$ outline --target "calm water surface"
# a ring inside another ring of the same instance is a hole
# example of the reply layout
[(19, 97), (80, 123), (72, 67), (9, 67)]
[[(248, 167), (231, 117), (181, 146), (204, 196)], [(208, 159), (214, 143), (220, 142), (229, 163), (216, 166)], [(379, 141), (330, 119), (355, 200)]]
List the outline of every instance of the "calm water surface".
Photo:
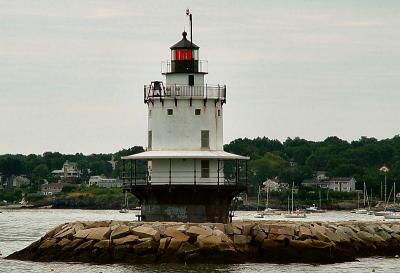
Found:
[[(377, 257), (361, 259), (357, 262), (326, 265), (290, 264), (286, 265), (266, 264), (222, 265), (172, 265), (168, 264), (156, 265), (99, 265), (72, 263), (47, 263), (31, 262), (9, 261), (2, 258), (28, 245), (42, 236), (51, 228), (61, 223), (80, 220), (86, 221), (95, 220), (136, 220), (135, 212), (124, 214), (111, 210), (58, 210), (46, 209), (24, 210), (5, 210), (0, 208), (4, 212), (0, 213), (0, 273), (39, 272), (91, 273), (106, 272), (117, 273), (118, 272), (150, 273), (163, 272), (245, 272), (322, 272), (326, 273), (347, 272), (400, 272), (400, 258), (381, 258)], [(311, 221), (375, 220), (383, 220), (378, 217), (366, 215), (357, 215), (344, 212), (330, 212), (323, 214), (314, 214), (300, 220)], [(253, 220), (254, 212), (236, 212), (237, 220), (244, 219)], [(264, 219), (284, 220), (283, 216), (274, 216)]]

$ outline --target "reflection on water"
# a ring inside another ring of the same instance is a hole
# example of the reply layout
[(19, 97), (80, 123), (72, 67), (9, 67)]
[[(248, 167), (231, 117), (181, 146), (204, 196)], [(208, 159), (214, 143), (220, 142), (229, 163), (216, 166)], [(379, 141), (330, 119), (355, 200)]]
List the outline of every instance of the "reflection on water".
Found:
[[(327, 265), (291, 264), (286, 265), (268, 264), (216, 265), (173, 265), (169, 264), (153, 265), (97, 265), (73, 263), (47, 263), (11, 261), (0, 258), (0, 273), (40, 272), (81, 273), (96, 273), (101, 272), (120, 273), (124, 272), (143, 273), (191, 272), (195, 273), (204, 272), (245, 272), (319, 272), (329, 273), (344, 272), (400, 272), (400, 258), (370, 258), (362, 259), (358, 262)], [(0, 257), (4, 257), (28, 245), (39, 238), (51, 228), (59, 224), (72, 221), (119, 220), (135, 221), (135, 211), (123, 215), (117, 211), (91, 210), (44, 210), (16, 210), (10, 211), (4, 210), (0, 215)], [(310, 214), (304, 219), (291, 219), (289, 220), (315, 221), (373, 220), (383, 221), (383, 217), (378, 217), (367, 215), (359, 215), (346, 212), (328, 212), (323, 214)], [(235, 220), (256, 220), (253, 216), (255, 212), (236, 212)], [(288, 220), (281, 216), (268, 216), (263, 220)]]

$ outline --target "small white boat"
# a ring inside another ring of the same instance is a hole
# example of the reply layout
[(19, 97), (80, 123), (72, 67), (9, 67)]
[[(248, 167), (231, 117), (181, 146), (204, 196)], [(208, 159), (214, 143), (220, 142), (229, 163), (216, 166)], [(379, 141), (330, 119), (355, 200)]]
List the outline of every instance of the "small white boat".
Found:
[(125, 191), (125, 198), (124, 203), (121, 207), (121, 208), (119, 212), (122, 213), (127, 213), (129, 212), (128, 203), (127, 191)]
[(266, 198), (266, 207), (264, 211), (261, 213), (265, 216), (266, 215), (279, 215), (282, 213), (274, 209), (270, 208), (269, 207), (269, 185), (267, 185)]
[(291, 211), (289, 211), (289, 195), (288, 198), (288, 213), (283, 215), (286, 218), (306, 218), (306, 213), (298, 210), (294, 210), (294, 204), (293, 200), (294, 196), (294, 181), (292, 185), (291, 196)]
[(257, 213), (252, 217), (257, 218), (264, 218), (264, 215), (261, 213)]
[(293, 211), (289, 213), (284, 215), (285, 218), (306, 218), (306, 213), (299, 211)]
[(314, 205), (312, 206), (307, 208), (304, 210), (308, 213), (324, 213), (327, 211), (320, 209)]
[(355, 209), (351, 211), (351, 213), (360, 214), (368, 214), (368, 210), (364, 209)]
[(281, 212), (278, 211), (270, 208), (266, 208), (262, 213), (264, 216), (267, 215), (281, 215)]
[(392, 213), (384, 215), (384, 218), (387, 219), (400, 219), (400, 213)]
[(258, 188), (258, 194), (257, 198), (258, 196), (257, 203), (257, 213), (252, 217), (257, 218), (263, 218), (264, 216), (262, 212), (259, 212), (260, 195), (260, 185)]
[(377, 211), (373, 213), (375, 214), (373, 215), (378, 216), (385, 216), (393, 213), (389, 211)]

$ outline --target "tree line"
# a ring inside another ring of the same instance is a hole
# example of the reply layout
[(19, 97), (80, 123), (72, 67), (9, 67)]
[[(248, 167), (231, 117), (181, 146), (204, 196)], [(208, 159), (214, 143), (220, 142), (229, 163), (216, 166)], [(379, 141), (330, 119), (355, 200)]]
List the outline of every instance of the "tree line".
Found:
[(369, 191), (373, 190), (377, 196), (381, 192), (381, 183), (384, 179), (384, 174), (378, 170), (385, 165), (390, 170), (387, 174), (387, 182), (389, 186), (400, 179), (400, 136), (397, 135), (390, 139), (377, 140), (376, 138), (362, 137), (358, 140), (349, 142), (334, 136), (321, 141), (310, 141), (297, 137), (293, 139), (289, 138), (282, 142), (264, 137), (255, 139), (239, 138), (224, 146), (226, 151), (250, 156), (249, 169), (249, 180), (255, 188), (268, 178), (278, 177), (281, 182), (293, 183), (299, 187), (303, 180), (312, 178), (316, 171), (326, 171), (328, 177), (353, 177), (357, 180), (356, 189), (362, 189), (364, 181)]
[[(329, 177), (353, 177), (358, 181), (357, 188), (361, 190), (364, 183), (377, 194), (381, 191), (381, 186), (384, 176), (379, 170), (384, 164), (390, 170), (387, 174), (388, 186), (400, 180), (400, 136), (397, 135), (390, 139), (377, 140), (376, 138), (365, 137), (349, 142), (336, 137), (329, 137), (322, 141), (311, 141), (300, 138), (288, 138), (283, 142), (265, 137), (260, 137), (252, 139), (244, 138), (237, 139), (224, 146), (226, 151), (242, 155), (247, 155), (251, 158), (248, 163), (250, 191), (254, 193), (255, 189), (263, 182), (269, 178), (278, 177), (281, 182), (292, 183), (299, 186), (303, 180), (312, 178), (316, 171), (326, 171)], [(6, 177), (13, 175), (25, 175), (32, 180), (32, 185), (38, 186), (45, 179), (51, 181), (56, 179), (50, 175), (52, 170), (61, 169), (65, 161), (77, 162), (80, 170), (82, 170), (82, 180), (87, 180), (90, 175), (103, 175), (117, 178), (122, 169), (121, 156), (137, 153), (144, 151), (143, 147), (136, 146), (131, 148), (121, 150), (113, 154), (99, 154), (84, 155), (79, 153), (73, 155), (63, 154), (56, 152), (47, 152), (41, 155), (32, 154), (28, 155), (0, 155), (0, 173)], [(109, 161), (113, 155), (117, 163), (117, 167), (114, 171)], [(141, 169), (146, 169), (142, 163)]]

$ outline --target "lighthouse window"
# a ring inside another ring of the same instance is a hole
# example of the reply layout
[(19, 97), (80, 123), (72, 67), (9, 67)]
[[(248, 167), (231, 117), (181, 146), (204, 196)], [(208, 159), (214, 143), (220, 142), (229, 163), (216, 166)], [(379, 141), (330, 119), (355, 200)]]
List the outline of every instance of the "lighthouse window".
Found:
[(175, 60), (191, 60), (192, 58), (192, 51), (190, 50), (178, 50), (176, 51), (175, 52)]
[(170, 116), (174, 115), (173, 114), (173, 109), (167, 109), (167, 114)]
[(217, 113), (218, 111), (218, 116), (221, 116), (221, 110), (219, 108), (218, 110)]
[(207, 130), (202, 130), (201, 133), (201, 148), (209, 148), (209, 131)]
[(148, 149), (151, 149), (152, 147), (152, 131), (150, 131), (152, 130), (148, 131)]
[(189, 86), (193, 86), (194, 84), (194, 75), (190, 75), (189, 74), (188, 79)]
[(195, 109), (195, 115), (200, 115), (201, 113), (201, 109)]
[(201, 177), (204, 178), (209, 178), (210, 176), (210, 161), (208, 160), (201, 160)]

